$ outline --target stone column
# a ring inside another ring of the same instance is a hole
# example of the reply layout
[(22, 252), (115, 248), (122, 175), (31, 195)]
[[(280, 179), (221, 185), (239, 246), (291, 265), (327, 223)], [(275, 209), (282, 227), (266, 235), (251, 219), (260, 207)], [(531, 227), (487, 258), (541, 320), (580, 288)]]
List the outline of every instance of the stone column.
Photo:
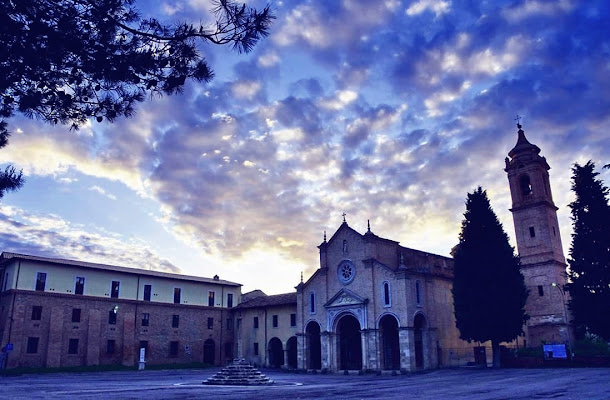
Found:
[(307, 356), (308, 352), (308, 348), (307, 343), (308, 345), (307, 335), (302, 333), (297, 333), (297, 369), (307, 369), (307, 364), (308, 358)]
[(335, 352), (335, 335), (329, 332), (321, 332), (320, 336), (321, 344), (321, 365), (322, 369), (327, 369), (332, 371), (336, 370), (335, 365), (336, 361)]
[(415, 369), (414, 339), (414, 332), (412, 328), (404, 327), (399, 327), (399, 337), (400, 359), (400, 368), (409, 371), (414, 371)]

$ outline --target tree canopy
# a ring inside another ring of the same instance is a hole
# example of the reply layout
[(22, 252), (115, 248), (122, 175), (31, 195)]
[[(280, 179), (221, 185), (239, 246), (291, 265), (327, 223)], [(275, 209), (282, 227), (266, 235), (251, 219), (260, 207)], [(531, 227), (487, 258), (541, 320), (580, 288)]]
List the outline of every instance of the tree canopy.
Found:
[(579, 333), (585, 331), (598, 335), (606, 340), (610, 340), (610, 266), (610, 207), (608, 203), (608, 195), (609, 191), (597, 177), (598, 173), (594, 172), (595, 166), (590, 160), (586, 165), (582, 166), (575, 164), (572, 170), (572, 189), (577, 197), (570, 205), (574, 231), (572, 235), (572, 242), (569, 255), (569, 282), (567, 286), (570, 294), (569, 307), (573, 314), (575, 327)]
[(229, 44), (239, 52), (249, 52), (260, 38), (267, 35), (273, 16), (268, 6), (261, 11), (227, 0), (213, 0), (216, 23), (212, 26), (197, 26), (187, 23), (167, 25), (154, 18), (142, 20), (134, 6), (134, 0), (10, 0), (0, 2), (0, 117), (7, 118), (17, 112), (52, 123), (70, 124), (75, 128), (90, 118), (112, 121), (121, 116), (130, 116), (134, 110), (134, 104), (144, 100), (147, 95), (173, 94), (181, 91), (187, 79), (209, 81), (214, 74), (197, 47), (197, 40), (217, 44)]
[[(113, 122), (117, 117), (133, 115), (135, 104), (144, 100), (147, 96), (176, 94), (182, 90), (187, 80), (208, 81), (214, 76), (212, 70), (198, 49), (198, 42), (231, 45), (237, 52), (249, 52), (261, 37), (268, 35), (270, 25), (274, 18), (268, 6), (260, 11), (229, 0), (212, 0), (216, 22), (208, 26), (187, 23), (165, 24), (154, 18), (142, 19), (134, 6), (135, 0), (3, 0), (0, 4), (0, 147), (6, 146), (9, 135), (6, 120), (17, 112), (53, 124), (68, 124), (75, 129), (91, 118)], [(9, 166), (0, 176), (0, 198), (6, 190), (16, 190), (23, 182), (22, 175)]]
[(494, 366), (499, 366), (499, 343), (513, 340), (523, 332), (523, 326), (528, 317), (525, 311), (525, 305), (528, 294), (520, 268), (520, 259), (514, 253), (513, 247), (509, 245), (508, 237), (493, 211), (485, 190), (480, 187), (475, 191), (467, 195), (465, 218), (463, 222), (458, 244), (453, 248), (454, 265), (453, 300), (457, 327), (460, 332), (460, 338), (469, 341), (491, 341), (494, 355)]

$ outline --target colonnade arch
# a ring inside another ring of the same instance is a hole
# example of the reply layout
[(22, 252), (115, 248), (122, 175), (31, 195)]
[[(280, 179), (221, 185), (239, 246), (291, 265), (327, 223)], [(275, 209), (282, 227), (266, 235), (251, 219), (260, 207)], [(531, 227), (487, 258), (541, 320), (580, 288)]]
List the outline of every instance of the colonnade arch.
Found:
[(315, 321), (310, 321), (306, 327), (306, 337), (307, 343), (306, 348), (308, 349), (307, 358), (307, 368), (317, 370), (321, 369), (321, 344), (320, 325)]

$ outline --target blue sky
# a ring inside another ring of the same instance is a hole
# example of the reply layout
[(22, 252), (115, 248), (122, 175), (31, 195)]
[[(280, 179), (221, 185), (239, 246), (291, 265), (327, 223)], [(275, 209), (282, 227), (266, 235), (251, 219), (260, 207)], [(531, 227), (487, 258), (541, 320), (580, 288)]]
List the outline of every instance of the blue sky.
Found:
[[(0, 151), (0, 164), (12, 163), (26, 173), (27, 183), (19, 192), (6, 194), (0, 205), (0, 250), (207, 276), (215, 275), (244, 284), (244, 292), (259, 288), (269, 294), (289, 291), (318, 268), (318, 248), (325, 230), (330, 237), (339, 226), (345, 211), (349, 225), (364, 234), (369, 218), (373, 232), (409, 247), (444, 255), (457, 243), (466, 195), (481, 184), (509, 236), (514, 237), (504, 159), (517, 140), (515, 116), (520, 114), (527, 139), (541, 148), (551, 167), (551, 180), (566, 256), (570, 245), (571, 225), (569, 211), (571, 165), (591, 159), (600, 167), (610, 161), (610, 6), (607, 1), (478, 1), (432, 0), (342, 1), (274, 1), (271, 6), (277, 17), (269, 37), (258, 44), (250, 55), (238, 55), (225, 48), (203, 45), (200, 49), (215, 71), (215, 80), (205, 85), (189, 83), (183, 95), (152, 99), (138, 107), (135, 117), (110, 124), (93, 122), (76, 131), (16, 116), (9, 121), (12, 134), (10, 145)], [(141, 13), (169, 21), (211, 21), (209, 1), (137, 1)], [(603, 170), (600, 177), (609, 183), (610, 171)], [(248, 2), (260, 8), (263, 2)]]

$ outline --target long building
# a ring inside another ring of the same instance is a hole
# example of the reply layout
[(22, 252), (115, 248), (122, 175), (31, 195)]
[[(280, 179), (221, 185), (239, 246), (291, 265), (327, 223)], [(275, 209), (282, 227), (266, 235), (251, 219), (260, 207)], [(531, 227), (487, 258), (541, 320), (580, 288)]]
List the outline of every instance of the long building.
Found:
[(134, 365), (139, 359), (140, 349), (145, 348), (145, 362), (152, 364), (202, 362), (219, 366), (234, 357), (233, 317), (230, 309), (240, 301), (241, 284), (215, 278), (205, 278), (85, 262), (47, 258), (3, 252), (0, 259), (0, 340), (4, 365), (8, 368), (21, 367), (54, 367), (113, 364)]

